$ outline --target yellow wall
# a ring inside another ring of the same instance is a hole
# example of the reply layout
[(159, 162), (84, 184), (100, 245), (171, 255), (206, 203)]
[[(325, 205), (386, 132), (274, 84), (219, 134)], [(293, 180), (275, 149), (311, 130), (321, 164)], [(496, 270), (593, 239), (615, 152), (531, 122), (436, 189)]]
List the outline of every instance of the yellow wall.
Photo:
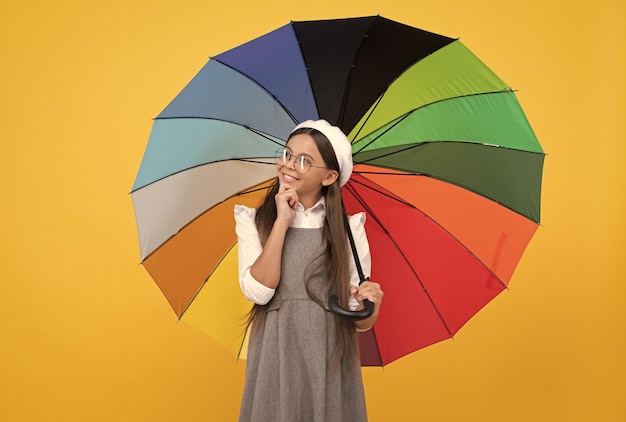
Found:
[(376, 14), (461, 39), (515, 89), (547, 153), (543, 200), (543, 223), (514, 276), (510, 288), (485, 309), (451, 341), (440, 343), (386, 367), (364, 369), (371, 421), (417, 420), (438, 421), (626, 421), (626, 292), (624, 279), (625, 207), (626, 19), (626, 4), (623, 0), (461, 1), (389, 0), (381, 2), (321, 0), (312, 2), (268, 1), (32, 1), (4, 0), (0, 6), (0, 120), (0, 421), (227, 421), (236, 419), (244, 367), (204, 335), (178, 323), (159, 291), (140, 265), (130, 191), (155, 116), (211, 56), (294, 20), (303, 20)]

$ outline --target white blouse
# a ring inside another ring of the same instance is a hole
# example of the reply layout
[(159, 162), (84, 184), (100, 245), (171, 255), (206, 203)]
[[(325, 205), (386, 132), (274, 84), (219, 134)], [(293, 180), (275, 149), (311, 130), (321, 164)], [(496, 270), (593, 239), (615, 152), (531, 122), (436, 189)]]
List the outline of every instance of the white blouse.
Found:
[[(260, 283), (249, 273), (252, 265), (260, 255), (262, 248), (255, 221), (256, 209), (237, 204), (234, 209), (236, 224), (236, 233), (238, 237), (239, 280), (242, 291), (247, 299), (261, 305), (268, 303), (275, 294), (275, 290)], [(349, 216), (349, 224), (352, 231), (363, 272), (367, 276), (371, 274), (371, 259), (369, 245), (364, 226), (366, 217), (364, 212)], [(295, 217), (290, 227), (299, 228), (318, 228), (323, 227), (325, 215), (325, 200), (323, 196), (313, 207), (305, 210), (302, 205), (298, 204)], [(359, 277), (353, 257), (352, 251), (350, 249), (350, 285), (359, 286)], [(350, 308), (354, 310), (359, 306), (355, 298), (351, 297), (350, 302)]]

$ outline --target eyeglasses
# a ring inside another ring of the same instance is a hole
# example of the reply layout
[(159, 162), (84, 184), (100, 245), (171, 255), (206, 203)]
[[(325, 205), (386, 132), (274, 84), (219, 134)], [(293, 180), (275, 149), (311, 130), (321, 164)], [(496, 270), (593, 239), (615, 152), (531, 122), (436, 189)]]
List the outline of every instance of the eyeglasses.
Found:
[(327, 166), (318, 166), (312, 165), (310, 159), (303, 155), (296, 156), (292, 154), (285, 148), (280, 148), (276, 150), (275, 157), (276, 163), (280, 166), (285, 166), (289, 164), (293, 158), (295, 158), (294, 165), (295, 171), (300, 174), (307, 174), (311, 167), (322, 168), (327, 169)]

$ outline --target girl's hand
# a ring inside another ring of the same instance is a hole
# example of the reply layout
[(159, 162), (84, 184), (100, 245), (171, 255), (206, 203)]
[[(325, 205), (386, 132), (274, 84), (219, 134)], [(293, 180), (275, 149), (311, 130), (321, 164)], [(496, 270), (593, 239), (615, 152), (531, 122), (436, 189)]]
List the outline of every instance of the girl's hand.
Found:
[(383, 292), (379, 284), (375, 282), (367, 281), (361, 284), (358, 288), (353, 286), (350, 290), (351, 295), (355, 297), (359, 304), (359, 308), (363, 308), (363, 300), (367, 299), (375, 305), (375, 309), (374, 313), (377, 314), (382, 301), (383, 296)]
[(278, 192), (275, 197), (277, 213), (277, 220), (285, 221), (288, 224), (292, 224), (291, 223), (295, 217), (298, 201), (298, 196), (296, 190), (285, 184), (281, 184)]

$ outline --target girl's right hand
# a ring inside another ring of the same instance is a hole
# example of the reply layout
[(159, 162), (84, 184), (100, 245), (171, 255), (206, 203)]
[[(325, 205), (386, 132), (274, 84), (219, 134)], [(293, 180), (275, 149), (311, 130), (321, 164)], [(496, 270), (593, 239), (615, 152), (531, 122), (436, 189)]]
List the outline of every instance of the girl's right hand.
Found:
[(289, 224), (292, 222), (295, 217), (298, 201), (298, 196), (296, 190), (285, 184), (281, 184), (278, 192), (275, 197), (277, 213), (277, 220), (282, 220)]

